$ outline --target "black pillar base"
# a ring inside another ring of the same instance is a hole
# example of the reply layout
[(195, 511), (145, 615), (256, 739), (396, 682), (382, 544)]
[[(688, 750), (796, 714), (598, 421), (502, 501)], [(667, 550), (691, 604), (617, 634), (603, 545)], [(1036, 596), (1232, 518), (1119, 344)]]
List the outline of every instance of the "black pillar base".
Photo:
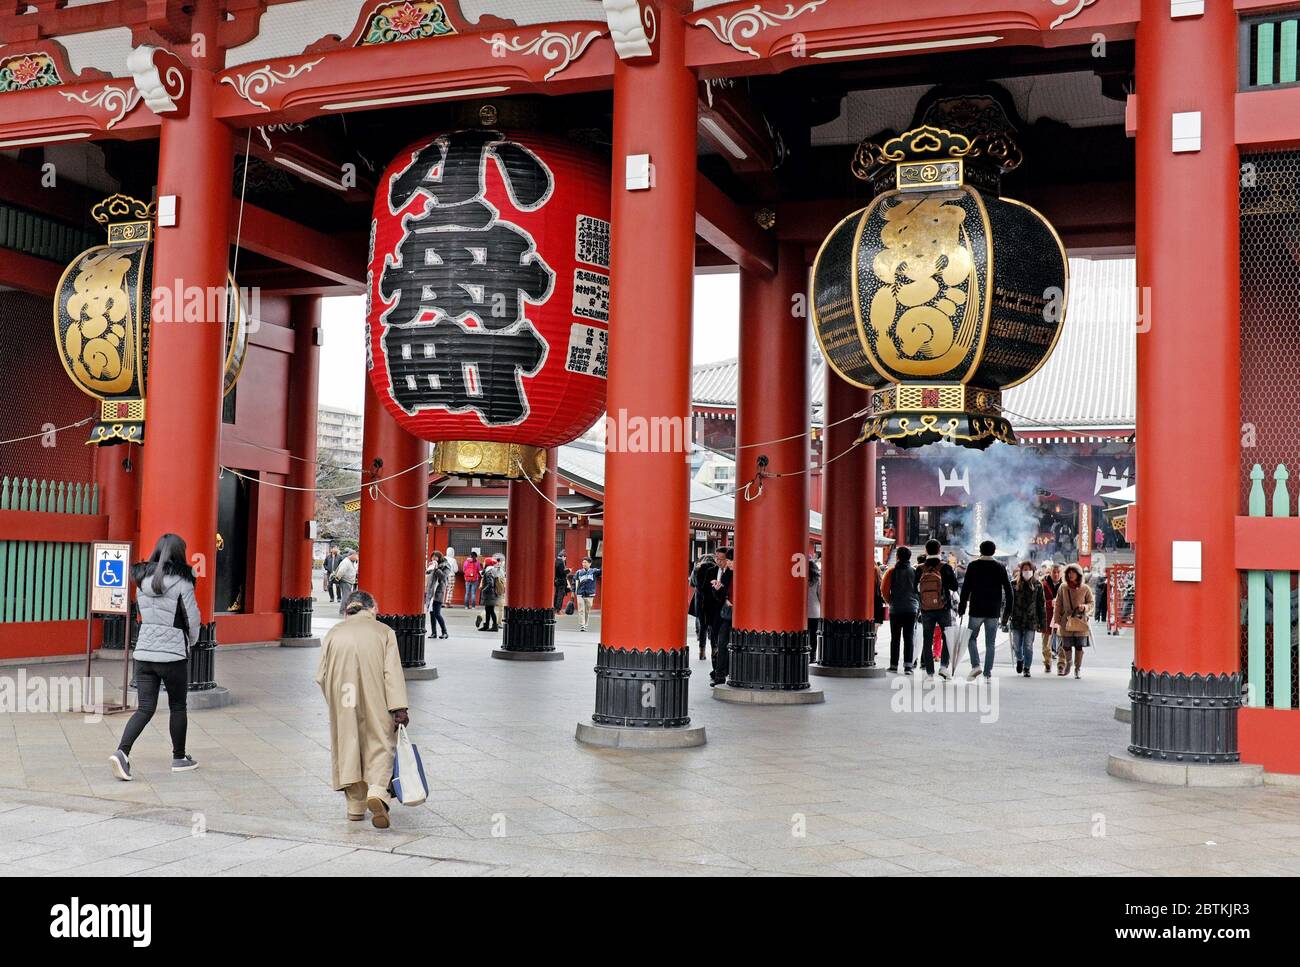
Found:
[(875, 666), (876, 624), (870, 620), (838, 619), (822, 618), (818, 665), (839, 668), (866, 668)]
[(807, 630), (778, 632), (745, 630), (733, 628), (729, 636), (728, 686), (741, 689), (797, 690), (810, 688), (809, 675), (809, 642)]
[(136, 607), (134, 601), (130, 604), (130, 616), (113, 616), (104, 618), (102, 648), (109, 650), (124, 650), (127, 644), (127, 636), (129, 631), (131, 648), (134, 648), (138, 635), (138, 628)]
[(555, 652), (554, 634), (555, 628), (555, 614), (551, 608), (514, 608), (506, 606), (502, 622), (502, 650), (509, 652)]
[(314, 600), (311, 596), (305, 597), (281, 597), (281, 609), (283, 617), (283, 628), (281, 637), (288, 639), (312, 637), (312, 623)]
[(1145, 670), (1132, 666), (1129, 693), (1132, 702), (1131, 741), (1127, 751), (1134, 756), (1162, 761), (1200, 763), (1236, 763), (1240, 761), (1238, 742), (1238, 710), (1241, 706), (1242, 678), (1239, 673), (1201, 675)]
[(188, 690), (192, 692), (208, 691), (218, 687), (215, 672), (215, 658), (217, 647), (214, 621), (200, 626), (198, 640), (190, 649), (189, 663)]
[(689, 725), (688, 704), (688, 686), (690, 674), (690, 649), (652, 650), (623, 649), (600, 644), (598, 648), (596, 675), (596, 701), (592, 721), (600, 725), (646, 728), (681, 728)]
[(422, 613), (414, 615), (378, 615), (376, 619), (392, 628), (396, 635), (403, 668), (421, 668), (425, 666), (425, 615)]

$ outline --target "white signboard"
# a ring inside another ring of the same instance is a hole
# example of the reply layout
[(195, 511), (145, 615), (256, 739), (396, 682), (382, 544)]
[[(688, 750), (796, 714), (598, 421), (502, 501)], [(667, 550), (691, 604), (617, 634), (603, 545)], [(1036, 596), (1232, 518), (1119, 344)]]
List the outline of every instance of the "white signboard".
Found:
[(481, 538), (486, 541), (507, 541), (507, 525), (483, 525), (481, 531)]
[(129, 596), (128, 587), (131, 551), (131, 544), (127, 542), (93, 542), (91, 549), (91, 600), (90, 609), (92, 613), (123, 615), (129, 615)]

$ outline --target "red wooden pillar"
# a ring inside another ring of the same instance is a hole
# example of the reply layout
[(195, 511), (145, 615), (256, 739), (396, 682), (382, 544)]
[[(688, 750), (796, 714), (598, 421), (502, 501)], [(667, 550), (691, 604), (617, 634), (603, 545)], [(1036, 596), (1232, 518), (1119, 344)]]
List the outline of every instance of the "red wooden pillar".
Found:
[(508, 606), (504, 610), (502, 648), (493, 651), (493, 658), (563, 659), (563, 652), (556, 650), (554, 642), (555, 614), (553, 607), (556, 517), (555, 501), (557, 489), (556, 449), (547, 451), (547, 470), (541, 481), (533, 483), (526, 479), (512, 480), (509, 486), (507, 533)]
[(312, 635), (313, 591), (312, 586), (314, 546), (309, 529), (315, 518), (315, 485), (321, 303), (318, 296), (299, 296), (291, 299), (290, 318), (294, 333), (294, 346), (288, 388), (288, 450), (300, 459), (290, 461), (287, 485), (291, 488), (285, 491), (282, 576), (280, 605), (284, 620), (281, 644), (309, 645), (318, 642)]
[[(213, 116), (216, 77), (223, 56), (215, 41), (208, 43), (208, 57), (197, 62), (191, 76), (191, 100), (188, 116), (178, 119), (161, 116), (157, 196), (176, 198), (176, 224), (159, 228), (154, 249), (153, 284), (155, 292), (199, 296), (204, 307), (201, 321), (184, 321), (175, 299), (155, 300), (150, 333), (145, 442), (150, 454), (143, 462), (141, 481), (140, 548), (147, 556), (160, 536), (171, 531), (184, 539), (197, 575), (197, 602), (204, 622), (190, 660), (190, 689), (209, 690), (215, 686), (215, 630), (214, 607), (220, 427), (224, 363), (225, 295), (227, 286), (233, 145), (232, 130)], [(194, 32), (215, 39), (221, 12), (215, 0), (196, 0), (193, 24)]]
[(807, 271), (801, 245), (786, 242), (779, 247), (777, 272), (771, 277), (741, 271), (739, 385), (736, 463), (737, 486), (750, 482), (748, 492), (736, 495), (735, 610), (730, 640), (727, 685), (733, 688), (796, 691), (809, 689), (806, 550), (808, 541), (809, 397), (809, 340), (807, 316), (796, 313), (797, 297), (807, 288)]
[[(142, 447), (130, 443), (97, 447), (95, 472), (101, 495), (100, 510), (108, 519), (106, 536), (109, 540), (132, 541), (137, 559), (144, 557), (139, 546), (138, 518)], [(134, 622), (129, 623), (123, 616), (105, 618), (103, 632), (103, 646), (113, 649), (124, 649), (128, 630), (135, 628)]]
[[(688, 473), (696, 160), (697, 80), (685, 63), (685, 24), (678, 10), (662, 4), (658, 26), (658, 58), (651, 62), (617, 60), (614, 87), (610, 334), (607, 409), (611, 431), (607, 434), (602, 636), (598, 652), (594, 724), (578, 723), (578, 739), (599, 744), (626, 744), (626, 731), (684, 729), (689, 725), (686, 574), (688, 566)], [(628, 159), (647, 154), (654, 170), (650, 188), (628, 187)], [(702, 728), (654, 739), (660, 744), (702, 744)]]
[[(1143, 497), (1137, 521), (1137, 618), (1130, 753), (1141, 757), (1186, 762), (1230, 762), (1239, 760), (1236, 723), (1240, 699), (1238, 580), (1232, 555), (1239, 488), (1239, 169), (1234, 134), (1238, 22), (1232, 3), (1207, 3), (1202, 16), (1173, 18), (1166, 0), (1143, 0), (1137, 39), (1136, 249), (1138, 286), (1149, 295), (1148, 325), (1137, 334), (1138, 426), (1137, 458)], [(1194, 120), (1182, 114), (1199, 114), (1199, 142), (1173, 143), (1173, 126)], [(1174, 568), (1196, 556), (1200, 567)], [(1195, 69), (1196, 83), (1187, 83), (1189, 65)]]
[(813, 673), (865, 677), (875, 673), (874, 593), (876, 572), (874, 562), (875, 446), (852, 446), (861, 428), (862, 418), (852, 417), (869, 405), (869, 391), (848, 383), (827, 366), (825, 373), (825, 410), (826, 430), (823, 507), (822, 614), (819, 661), (812, 669)]
[(404, 668), (424, 668), (425, 635), (424, 593), (425, 579), (425, 527), (427, 512), (429, 468), (429, 444), (405, 431), (384, 407), (367, 378), (366, 382), (363, 424), (362, 481), (358, 588), (375, 596), (381, 620), (395, 629)]

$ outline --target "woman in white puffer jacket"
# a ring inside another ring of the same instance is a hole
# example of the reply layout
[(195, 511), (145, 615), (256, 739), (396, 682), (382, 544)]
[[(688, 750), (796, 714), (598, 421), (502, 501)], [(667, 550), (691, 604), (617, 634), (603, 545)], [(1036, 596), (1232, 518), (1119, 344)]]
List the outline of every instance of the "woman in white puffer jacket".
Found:
[(137, 589), (136, 601), (141, 623), (134, 652), (138, 706), (124, 731), (119, 747), (109, 759), (116, 778), (129, 782), (132, 777), (129, 757), (132, 747), (156, 711), (160, 687), (165, 686), (168, 694), (173, 772), (191, 771), (199, 766), (186, 752), (188, 669), (189, 649), (198, 641), (201, 619), (195, 596), (195, 576), (188, 563), (185, 542), (176, 534), (165, 534), (159, 540), (149, 559), (132, 567), (131, 578)]

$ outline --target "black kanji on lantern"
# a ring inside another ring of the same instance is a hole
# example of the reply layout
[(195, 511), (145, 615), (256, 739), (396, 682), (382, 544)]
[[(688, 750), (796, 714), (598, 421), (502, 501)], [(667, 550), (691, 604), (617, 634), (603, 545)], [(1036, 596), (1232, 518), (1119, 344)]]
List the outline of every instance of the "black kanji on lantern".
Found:
[(551, 296), (555, 274), (538, 253), (534, 238), (519, 226), (501, 219), (499, 210), (485, 198), (488, 161), (495, 160), (513, 206), (526, 212), (543, 206), (553, 193), (553, 174), (533, 152), (493, 131), (469, 130), (439, 138), (417, 152), (408, 167), (389, 181), (389, 210), (395, 214), (406, 208), (417, 195), (424, 198), (424, 208), (403, 216), (403, 235), (393, 256), (386, 259), (379, 283), (380, 295), (393, 304), (383, 316), (392, 398), (409, 414), (422, 409), (475, 410), (489, 426), (522, 422), (530, 410), (521, 377), (537, 373), (546, 357), (549, 345), (525, 317), (525, 302), (543, 303)]

